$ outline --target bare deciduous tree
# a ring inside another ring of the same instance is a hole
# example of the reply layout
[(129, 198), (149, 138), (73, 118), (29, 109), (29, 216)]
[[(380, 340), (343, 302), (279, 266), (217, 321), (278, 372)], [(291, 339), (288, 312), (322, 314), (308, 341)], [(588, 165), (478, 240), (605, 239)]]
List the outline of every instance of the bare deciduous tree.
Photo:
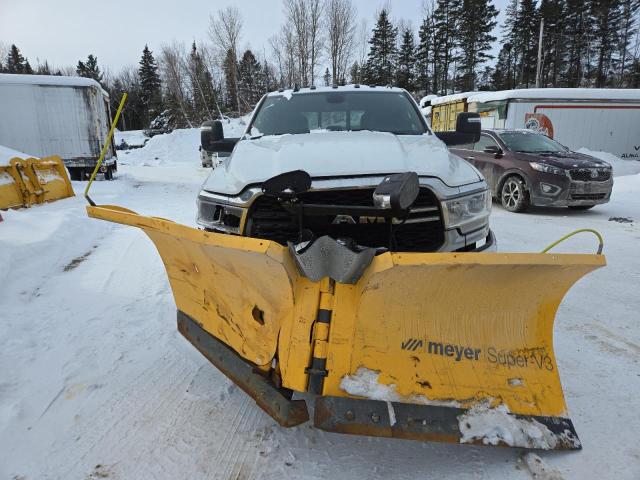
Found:
[(321, 32), (324, 8), (324, 3), (320, 0), (284, 0), (284, 9), (287, 21), (287, 29), (291, 32), (297, 51), (296, 57), (298, 74), (303, 85), (314, 85), (316, 69), (319, 63), (323, 42), (323, 37)]
[(162, 45), (161, 49), (160, 62), (161, 70), (166, 90), (168, 103), (171, 108), (171, 103), (175, 102), (177, 110), (182, 114), (184, 121), (189, 127), (193, 128), (189, 113), (188, 100), (186, 92), (188, 76), (184, 69), (186, 54), (184, 50), (184, 45), (175, 42), (170, 45)]
[(326, 0), (326, 7), (327, 49), (331, 62), (333, 84), (338, 84), (345, 78), (349, 63), (353, 55), (355, 44), (356, 22), (355, 24), (356, 12), (351, 0)]
[(241, 36), (242, 24), (242, 18), (238, 8), (230, 6), (218, 11), (217, 16), (210, 15), (209, 35), (212, 42), (220, 51), (220, 58), (224, 58), (227, 52), (231, 52), (231, 57), (234, 67), (234, 73), (233, 77), (234, 85), (227, 87), (230, 91), (235, 92), (236, 107), (240, 109), (240, 100), (238, 86), (238, 74), (237, 70), (238, 58), (238, 44)]

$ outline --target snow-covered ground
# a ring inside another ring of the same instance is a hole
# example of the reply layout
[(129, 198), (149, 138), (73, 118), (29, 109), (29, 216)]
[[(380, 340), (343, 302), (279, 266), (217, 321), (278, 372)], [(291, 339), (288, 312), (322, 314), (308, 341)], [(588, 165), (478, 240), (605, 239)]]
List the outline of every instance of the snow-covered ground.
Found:
[(4, 166), (9, 165), (10, 160), (15, 157), (23, 158), (24, 159), (29, 158), (34, 156), (21, 152), (2, 145), (0, 145), (0, 166)]
[[(307, 424), (290, 430), (280, 428), (175, 331), (175, 307), (162, 262), (149, 239), (140, 230), (87, 218), (82, 193), (86, 183), (74, 182), (76, 197), (22, 210), (2, 212), (5, 221), (0, 224), (0, 454), (0, 479), (279, 479), (533, 479), (606, 479), (640, 479), (640, 314), (640, 175), (616, 177), (612, 202), (586, 212), (536, 209), (526, 214), (511, 214), (494, 205), (492, 220), (501, 251), (539, 251), (550, 242), (576, 228), (593, 227), (604, 234), (608, 266), (585, 277), (567, 295), (557, 315), (555, 348), (570, 414), (584, 447), (581, 452), (526, 454), (519, 450), (382, 439), (325, 433)], [(121, 154), (118, 180), (95, 182), (91, 195), (96, 202), (118, 205), (195, 226), (195, 197), (209, 170), (200, 167), (198, 129), (154, 137), (144, 148)], [(596, 242), (586, 235), (563, 244), (558, 250), (569, 252), (594, 251)]]

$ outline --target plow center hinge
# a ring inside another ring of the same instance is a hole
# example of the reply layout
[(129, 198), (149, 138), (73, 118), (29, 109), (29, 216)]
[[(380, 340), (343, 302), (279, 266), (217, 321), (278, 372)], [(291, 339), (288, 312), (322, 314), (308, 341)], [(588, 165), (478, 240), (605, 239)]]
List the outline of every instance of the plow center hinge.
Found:
[(310, 367), (306, 368), (305, 371), (309, 376), (308, 392), (321, 395), (325, 376), (327, 376), (326, 364), (328, 351), (328, 341), (333, 307), (334, 295), (334, 280), (326, 278), (322, 280), (320, 288), (320, 295), (318, 311), (313, 327), (312, 344), (312, 358)]

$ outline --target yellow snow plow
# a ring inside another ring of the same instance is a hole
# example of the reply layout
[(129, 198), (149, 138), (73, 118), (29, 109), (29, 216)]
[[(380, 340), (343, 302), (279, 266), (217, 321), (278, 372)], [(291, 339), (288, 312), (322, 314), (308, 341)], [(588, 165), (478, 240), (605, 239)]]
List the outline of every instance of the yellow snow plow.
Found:
[(40, 159), (32, 158), (22, 159), (16, 157), (10, 160), (9, 165), (0, 167), (0, 209), (28, 207), (34, 204), (49, 202), (75, 195), (62, 159), (56, 155)]
[(87, 206), (90, 217), (141, 228), (155, 244), (165, 266), (177, 306), (179, 331), (209, 360), (253, 398), (260, 407), (283, 426), (295, 426), (310, 419), (305, 401), (298, 394), (315, 403), (313, 424), (325, 431), (400, 438), (547, 449), (577, 449), (582, 448), (567, 412), (553, 346), (553, 327), (557, 308), (570, 287), (589, 272), (606, 264), (603, 254), (506, 253), (418, 253), (355, 251), (329, 237), (318, 238), (305, 252), (267, 240), (202, 231), (159, 218), (143, 216), (117, 206)]

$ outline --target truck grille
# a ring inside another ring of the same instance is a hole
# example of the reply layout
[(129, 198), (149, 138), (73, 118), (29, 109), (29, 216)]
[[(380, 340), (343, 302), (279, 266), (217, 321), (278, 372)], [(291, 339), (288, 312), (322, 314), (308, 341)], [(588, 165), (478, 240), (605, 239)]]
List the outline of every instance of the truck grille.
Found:
[(582, 168), (581, 168), (579, 169), (571, 169), (569, 172), (572, 180), (581, 181), (595, 181), (600, 182), (609, 180), (611, 176), (611, 169)]
[[(444, 228), (438, 200), (429, 188), (421, 188), (407, 221), (394, 225), (395, 251), (422, 252), (436, 251), (444, 242)], [(348, 217), (347, 223), (335, 223), (336, 215), (304, 216), (304, 228), (309, 229), (319, 237), (326, 235), (336, 238), (351, 238), (359, 245), (370, 247), (389, 247), (389, 225), (374, 219)], [(249, 210), (248, 236), (266, 239), (285, 245), (287, 241), (298, 241), (298, 219), (284, 210), (275, 198), (260, 195), (255, 201)], [(364, 189), (313, 191), (299, 195), (300, 200), (306, 204), (318, 204), (372, 206), (373, 187)]]

